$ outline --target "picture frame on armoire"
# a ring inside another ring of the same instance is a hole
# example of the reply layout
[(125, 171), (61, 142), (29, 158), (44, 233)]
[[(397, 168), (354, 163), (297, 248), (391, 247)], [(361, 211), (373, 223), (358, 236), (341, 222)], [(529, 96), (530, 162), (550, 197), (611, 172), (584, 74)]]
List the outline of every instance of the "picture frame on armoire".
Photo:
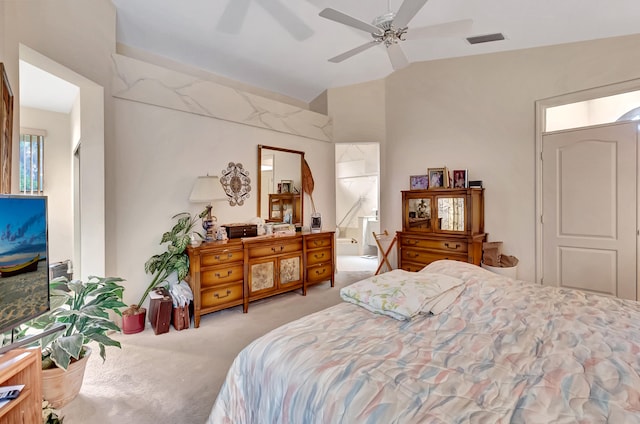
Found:
[(428, 189), (429, 187), (429, 176), (427, 175), (414, 175), (410, 176), (410, 190), (417, 190)]
[(453, 177), (453, 188), (467, 188), (469, 187), (468, 176), (468, 172), (465, 168), (465, 170), (454, 170), (452, 171)]
[(447, 170), (446, 166), (441, 168), (428, 168), (429, 184), (429, 189), (440, 188), (449, 188), (449, 179)]

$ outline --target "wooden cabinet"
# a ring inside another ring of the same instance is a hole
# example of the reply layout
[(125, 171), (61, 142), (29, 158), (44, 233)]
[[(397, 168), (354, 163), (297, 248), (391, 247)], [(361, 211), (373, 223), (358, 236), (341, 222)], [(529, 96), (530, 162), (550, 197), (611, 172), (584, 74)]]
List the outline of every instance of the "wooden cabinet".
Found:
[(335, 281), (335, 265), (334, 232), (326, 232), (321, 233), (308, 234), (304, 236), (305, 250), (305, 281), (302, 293), (306, 295), (306, 290), (308, 286), (331, 279), (331, 287), (334, 287)]
[(243, 305), (243, 311), (247, 313), (249, 302), (282, 293), (298, 289), (305, 295), (307, 286), (329, 280), (334, 288), (335, 257), (334, 232), (322, 232), (318, 233), (300, 233), (284, 236), (261, 236), (204, 243), (198, 247), (188, 247), (187, 251), (190, 259), (189, 283), (194, 295), (194, 327), (199, 327), (201, 315), (236, 306)]
[(301, 288), (303, 284), (303, 239), (301, 235), (293, 236), (280, 236), (276, 238), (265, 238), (245, 239), (244, 245), (245, 255), (245, 270), (247, 277), (245, 281), (245, 290), (247, 294), (244, 300), (244, 311), (248, 311), (248, 302), (281, 293)]
[(39, 349), (15, 349), (0, 355), (0, 386), (24, 385), (19, 397), (0, 408), (0, 423), (7, 424), (40, 423), (42, 419), (41, 354)]
[(194, 327), (199, 327), (200, 315), (243, 304), (244, 264), (244, 256), (243, 245), (240, 239), (232, 239), (227, 241), (217, 241), (205, 243), (198, 247), (189, 247), (188, 251), (190, 263), (190, 286), (194, 294)]
[(292, 224), (301, 223), (301, 194), (285, 193), (283, 194), (269, 194), (269, 215), (268, 222), (282, 222)]
[(458, 260), (480, 265), (482, 253), (482, 244), (486, 238), (484, 231), (484, 208), (483, 189), (475, 188), (471, 189), (438, 189), (402, 191), (403, 213), (402, 231), (398, 233), (398, 254), (399, 268), (411, 271), (418, 271), (431, 262), (442, 259)]

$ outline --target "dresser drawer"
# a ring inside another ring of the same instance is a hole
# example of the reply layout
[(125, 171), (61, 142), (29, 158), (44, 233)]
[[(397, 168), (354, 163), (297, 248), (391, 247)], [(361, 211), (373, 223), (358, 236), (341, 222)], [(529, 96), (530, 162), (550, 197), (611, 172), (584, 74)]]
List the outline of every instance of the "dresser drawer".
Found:
[(302, 239), (296, 239), (294, 240), (285, 240), (279, 241), (275, 240), (267, 245), (261, 245), (248, 248), (250, 258), (253, 258), (293, 252), (297, 252), (302, 250)]
[(403, 261), (400, 268), (406, 271), (417, 272), (423, 269), (427, 264), (417, 263), (415, 263)]
[(238, 261), (243, 261), (243, 257), (244, 255), (242, 249), (221, 249), (213, 252), (209, 252), (201, 254), (200, 265), (202, 267), (213, 266), (226, 263)]
[(224, 284), (236, 281), (243, 281), (243, 262), (222, 267), (217, 267), (209, 269), (201, 269), (200, 282), (201, 288), (205, 288), (217, 285)]
[(307, 266), (314, 265), (320, 263), (332, 262), (332, 254), (330, 248), (308, 251), (306, 256), (307, 260)]
[(403, 248), (402, 251), (402, 261), (414, 262), (415, 263), (428, 264), (437, 260), (446, 259), (463, 261), (467, 262), (467, 256), (458, 254), (450, 254), (437, 252)]
[(318, 282), (325, 281), (331, 279), (333, 270), (333, 265), (330, 263), (323, 265), (319, 265), (307, 268), (307, 275), (306, 277), (307, 283), (312, 284)]
[(312, 237), (308, 236), (306, 239), (306, 248), (308, 249), (327, 248), (331, 246), (332, 236), (333, 238), (333, 233), (331, 234), (325, 235), (317, 237)]
[(455, 253), (468, 253), (468, 244), (466, 241), (454, 240), (434, 240), (414, 238), (409, 238), (403, 237), (400, 244), (404, 247), (412, 247), (426, 249), (435, 249)]
[(243, 282), (239, 282), (203, 290), (201, 293), (201, 309), (205, 309), (222, 305), (236, 301), (241, 301), (243, 298)]

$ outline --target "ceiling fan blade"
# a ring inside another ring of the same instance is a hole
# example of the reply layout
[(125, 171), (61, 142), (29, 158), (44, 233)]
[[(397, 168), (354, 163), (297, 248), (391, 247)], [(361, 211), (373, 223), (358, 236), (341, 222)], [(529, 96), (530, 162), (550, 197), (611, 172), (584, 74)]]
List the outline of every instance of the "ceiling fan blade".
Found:
[(410, 28), (404, 36), (406, 40), (422, 39), (427, 38), (431, 38), (450, 37), (464, 34), (469, 32), (474, 20), (468, 19), (466, 20), (462, 20), (416, 28)]
[(216, 27), (220, 31), (227, 33), (237, 33), (241, 27), (243, 23), (248, 10), (249, 6), (251, 0), (230, 0), (220, 18)]
[(342, 24), (374, 34), (383, 35), (383, 31), (379, 28), (373, 25), (369, 24), (365, 22), (352, 17), (334, 9), (326, 8), (320, 12), (319, 16), (329, 19)]
[(343, 61), (351, 57), (372, 47), (380, 43), (377, 41), (371, 41), (348, 51), (332, 58), (328, 61), (334, 63), (338, 63)]
[(313, 35), (314, 31), (299, 17), (283, 4), (281, 2), (272, 0), (254, 0), (261, 6), (286, 30), (297, 40), (301, 41), (306, 39)]
[(407, 58), (401, 48), (398, 44), (392, 44), (387, 48), (387, 52), (393, 68), (394, 70), (398, 70), (403, 68), (409, 65), (409, 62)]
[(402, 28), (406, 27), (411, 20), (419, 11), (426, 3), (429, 0), (404, 0), (397, 13), (393, 21), (393, 25), (397, 28)]

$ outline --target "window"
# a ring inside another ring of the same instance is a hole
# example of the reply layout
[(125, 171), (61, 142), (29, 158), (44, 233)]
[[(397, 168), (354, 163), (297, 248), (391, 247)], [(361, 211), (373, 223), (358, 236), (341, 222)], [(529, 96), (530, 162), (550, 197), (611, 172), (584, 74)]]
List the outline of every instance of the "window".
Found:
[(19, 150), (20, 158), (20, 176), (19, 189), (21, 193), (38, 194), (42, 194), (44, 187), (44, 136), (33, 134), (21, 134)]

